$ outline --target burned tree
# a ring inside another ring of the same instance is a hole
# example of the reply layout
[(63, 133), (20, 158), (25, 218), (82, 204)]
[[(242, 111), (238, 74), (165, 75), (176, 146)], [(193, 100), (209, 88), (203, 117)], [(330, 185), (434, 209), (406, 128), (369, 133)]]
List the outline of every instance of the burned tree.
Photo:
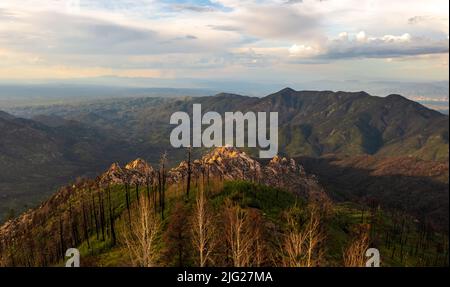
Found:
[(116, 236), (114, 222), (114, 208), (112, 204), (111, 195), (111, 189), (109, 183), (107, 189), (108, 194), (108, 198), (109, 214), (110, 228), (112, 244), (115, 245), (116, 243)]
[(188, 151), (187, 174), (187, 179), (186, 196), (186, 201), (189, 197), (189, 196), (191, 188), (192, 167), (191, 159), (192, 153), (192, 148), (190, 147), (189, 146)]
[(203, 188), (200, 188), (197, 194), (196, 203), (194, 208), (194, 212), (191, 223), (192, 229), (192, 236), (193, 244), (196, 249), (198, 256), (198, 266), (202, 267), (206, 266), (208, 262), (212, 262), (211, 256), (214, 248), (215, 242), (214, 234), (215, 230), (213, 223), (211, 219), (212, 216), (207, 206), (207, 200), (205, 196)]

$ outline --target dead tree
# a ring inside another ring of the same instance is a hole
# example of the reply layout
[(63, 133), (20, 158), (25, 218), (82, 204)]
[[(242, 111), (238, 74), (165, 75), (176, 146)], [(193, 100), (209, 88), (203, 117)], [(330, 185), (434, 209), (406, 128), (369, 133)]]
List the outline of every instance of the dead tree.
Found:
[(81, 200), (82, 207), (83, 223), (84, 238), (87, 244), (89, 249), (90, 249), (89, 232), (87, 216), (86, 211), (85, 204), (85, 200), (84, 195)]
[(111, 195), (111, 191), (110, 186), (109, 184), (107, 189), (108, 195), (108, 199), (109, 213), (110, 229), (111, 235), (112, 245), (115, 245), (116, 243), (116, 236), (114, 222), (114, 210), (115, 210), (112, 204)]
[(225, 230), (225, 236), (229, 249), (233, 267), (249, 267), (251, 263), (252, 253), (252, 247), (254, 243), (254, 237), (251, 228), (249, 228), (251, 223), (248, 216), (247, 212), (239, 206), (228, 201), (224, 210)]
[(320, 248), (322, 242), (324, 238), (323, 232), (321, 228), (320, 214), (315, 207), (309, 207), (308, 217), (303, 225), (299, 220), (296, 209), (290, 210), (287, 215), (288, 229), (285, 235), (282, 247), (283, 261), (283, 265), (286, 267), (312, 267), (319, 266), (322, 255)]
[(134, 266), (141, 267), (154, 267), (156, 264), (159, 257), (159, 247), (158, 243), (161, 230), (161, 221), (156, 214), (151, 211), (151, 203), (145, 200), (142, 200), (140, 205), (133, 209), (133, 216), (130, 226), (122, 219), (121, 232), (119, 233), (121, 242), (125, 245), (129, 252), (131, 260)]
[(215, 244), (214, 235), (215, 231), (213, 223), (211, 219), (211, 215), (207, 207), (207, 201), (202, 187), (197, 193), (196, 204), (194, 208), (194, 213), (192, 219), (192, 234), (193, 244), (197, 251), (198, 257), (198, 263), (200, 267), (205, 267), (208, 262), (212, 262), (211, 254), (212, 254)]
[(187, 181), (186, 196), (186, 200), (188, 200), (191, 188), (191, 184), (192, 168), (191, 157), (192, 149), (190, 146), (188, 149), (188, 160), (187, 165), (188, 163), (187, 172)]
[(139, 204), (139, 185), (138, 181), (136, 181), (135, 186), (136, 199), (138, 206)]
[(130, 190), (129, 192), (130, 187), (129, 180), (128, 176), (126, 176), (125, 183), (125, 190), (126, 204), (128, 216), (128, 220), (130, 224), (131, 223), (131, 219), (130, 202)]
[(98, 221), (96, 205), (95, 200), (95, 193), (93, 192), (91, 193), (92, 199), (92, 211), (94, 215), (95, 226), (96, 232), (96, 239), (99, 240), (99, 225)]
[(65, 258), (65, 254), (66, 250), (64, 237), (63, 220), (61, 216), (59, 218), (59, 231), (60, 249), (60, 253), (63, 260)]
[(367, 224), (360, 224), (353, 232), (353, 239), (345, 250), (343, 254), (343, 261), (345, 267), (365, 267), (366, 258), (365, 253), (369, 247), (370, 241), (369, 236), (369, 232), (370, 226)]
[(101, 231), (102, 237), (102, 241), (105, 241), (105, 215), (104, 206), (103, 195), (101, 190), (99, 190), (98, 195), (99, 206), (100, 216), (99, 214), (100, 220)]
[(165, 199), (166, 179), (166, 172), (165, 168), (166, 168), (167, 157), (167, 153), (166, 152), (162, 155), (160, 163), (160, 171), (161, 169), (160, 176), (160, 200), (161, 214), (161, 218), (164, 219), (165, 203)]

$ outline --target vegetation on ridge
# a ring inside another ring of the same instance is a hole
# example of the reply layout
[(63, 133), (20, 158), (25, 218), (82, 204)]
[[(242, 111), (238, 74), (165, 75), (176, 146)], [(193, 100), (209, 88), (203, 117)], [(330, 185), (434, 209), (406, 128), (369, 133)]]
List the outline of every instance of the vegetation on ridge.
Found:
[[(167, 170), (165, 155), (156, 170), (139, 161), (129, 164), (129, 168), (121, 169), (116, 165), (96, 180), (84, 180), (63, 189), (39, 208), (3, 225), (0, 229), (0, 263), (9, 266), (53, 266), (63, 264), (65, 248), (77, 247), (82, 251), (82, 266), (358, 266), (362, 264), (360, 250), (368, 246), (379, 248), (383, 266), (427, 266), (448, 265), (448, 236), (438, 232), (427, 221), (420, 221), (402, 212), (383, 211), (375, 200), (364, 206), (352, 203), (333, 203), (321, 187), (300, 169), (291, 170), (302, 182), (298, 185), (289, 174), (276, 185), (267, 186), (261, 176), (266, 166), (252, 165), (249, 157), (234, 150), (215, 150), (200, 161), (183, 163), (178, 168)], [(283, 159), (274, 159), (269, 165), (271, 170), (287, 168), (293, 163)], [(191, 170), (191, 182), (186, 181)], [(305, 189), (299, 193), (295, 189)]]

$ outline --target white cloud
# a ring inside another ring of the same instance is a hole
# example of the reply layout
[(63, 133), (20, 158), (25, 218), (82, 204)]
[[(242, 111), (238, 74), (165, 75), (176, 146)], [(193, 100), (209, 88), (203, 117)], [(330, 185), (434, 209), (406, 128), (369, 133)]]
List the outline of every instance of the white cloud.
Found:
[(365, 32), (364, 31), (360, 31), (360, 32), (356, 34), (356, 38), (357, 42), (363, 43), (367, 41), (367, 37)]
[(341, 32), (340, 34), (339, 32), (338, 39), (340, 40), (347, 41), (349, 40), (349, 36), (347, 32)]
[(306, 58), (307, 57), (313, 57), (317, 56), (320, 52), (319, 50), (311, 46), (305, 45), (300, 45), (294, 44), (293, 46), (289, 48), (289, 52), (291, 56), (298, 57)]
[(399, 43), (404, 43), (411, 42), (411, 35), (408, 33), (404, 33), (403, 35), (399, 36), (390, 35), (386, 35), (381, 38), (383, 40), (381, 41), (392, 43), (398, 42)]
[[(212, 0), (206, 4), (191, 2), (187, 4), (176, 4), (155, 0), (81, 0), (79, 8), (70, 4), (73, 0), (0, 0), (0, 59), (16, 71), (62, 67), (60, 71), (74, 71), (82, 68), (85, 75), (90, 67), (98, 73), (134, 74), (153, 75), (180, 74), (191, 71), (214, 69), (214, 73), (228, 75), (239, 67), (246, 75), (245, 68), (260, 68), (262, 73), (271, 73), (271, 68), (285, 71), (290, 77), (292, 71), (285, 67), (291, 63), (319, 62), (327, 64), (326, 69), (333, 71), (340, 63), (333, 63), (337, 60), (368, 59), (393, 59), (448, 54), (448, 1), (440, 0), (421, 1), (413, 0), (406, 4), (389, 0), (352, 0), (326, 1), (308, 0), (298, 1), (276, 0)], [(60, 74), (71, 76), (72, 72), (62, 72)]]
[(400, 35), (384, 35), (379, 37), (373, 36), (369, 36), (364, 32), (359, 32), (353, 36), (354, 40), (351, 39), (351, 36), (344, 37), (340, 34), (337, 39), (329, 41), (324, 49), (324, 53), (318, 56), (320, 58), (334, 59), (363, 58), (387, 58), (385, 59), (404, 57), (417, 56), (433, 54), (445, 54), (449, 52), (449, 45), (448, 40), (440, 39), (434, 39), (418, 37), (413, 37), (408, 33), (404, 33)]

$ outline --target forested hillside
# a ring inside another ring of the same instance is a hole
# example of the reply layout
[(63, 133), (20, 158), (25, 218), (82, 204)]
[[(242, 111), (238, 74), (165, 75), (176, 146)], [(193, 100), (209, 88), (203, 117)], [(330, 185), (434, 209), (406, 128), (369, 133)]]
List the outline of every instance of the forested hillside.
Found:
[(423, 266), (448, 265), (448, 237), (440, 232), (428, 221), (422, 221), (402, 211), (384, 211), (375, 200), (364, 205), (348, 202), (334, 202), (315, 176), (307, 174), (302, 166), (293, 160), (277, 157), (263, 165), (237, 149), (219, 147), (198, 160), (192, 160), (190, 150), (186, 151), (187, 160), (171, 170), (167, 168), (167, 154), (163, 154), (159, 165), (155, 169), (139, 158), (123, 167), (116, 164), (94, 180), (86, 179), (65, 187), (38, 208), (24, 214), (15, 220), (9, 221), (0, 228), (0, 264), (11, 266), (57, 266), (63, 264), (65, 249), (76, 246), (82, 253), (82, 266), (314, 266), (362, 266), (366, 263), (362, 251), (370, 247), (380, 248), (383, 266)]

